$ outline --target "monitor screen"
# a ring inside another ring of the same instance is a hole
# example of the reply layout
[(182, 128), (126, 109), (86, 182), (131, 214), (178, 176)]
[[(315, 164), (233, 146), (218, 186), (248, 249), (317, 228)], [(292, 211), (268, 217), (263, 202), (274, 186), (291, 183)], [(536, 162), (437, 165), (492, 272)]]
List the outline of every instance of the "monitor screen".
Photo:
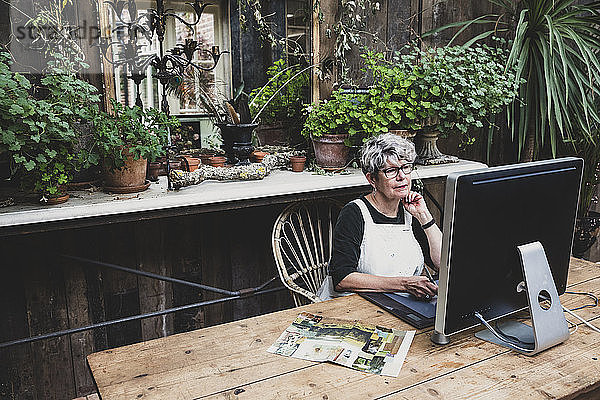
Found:
[(517, 285), (524, 280), (517, 246), (538, 241), (543, 245), (559, 295), (565, 292), (583, 165), (583, 160), (578, 158), (558, 159), (496, 167), (482, 170), (453, 173), (448, 176), (446, 184), (441, 266), (435, 328), (439, 332), (450, 335), (477, 325), (479, 321), (473, 314), (477, 311), (488, 321), (516, 312), (528, 306), (525, 292), (517, 292)]

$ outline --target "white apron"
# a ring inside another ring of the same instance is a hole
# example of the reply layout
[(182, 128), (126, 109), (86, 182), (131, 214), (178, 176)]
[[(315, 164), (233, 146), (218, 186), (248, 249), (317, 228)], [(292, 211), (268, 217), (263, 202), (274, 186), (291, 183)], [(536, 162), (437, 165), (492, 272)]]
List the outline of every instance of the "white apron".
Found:
[[(352, 201), (359, 206), (364, 222), (364, 233), (360, 248), (360, 257), (358, 263), (358, 272), (387, 277), (420, 275), (424, 266), (424, 257), (420, 246), (413, 234), (411, 225), (413, 217), (404, 209), (404, 224), (375, 224), (366, 205), (361, 199)], [(338, 292), (334, 290), (332, 279), (328, 274), (316, 295), (325, 300), (350, 294), (353, 292)]]

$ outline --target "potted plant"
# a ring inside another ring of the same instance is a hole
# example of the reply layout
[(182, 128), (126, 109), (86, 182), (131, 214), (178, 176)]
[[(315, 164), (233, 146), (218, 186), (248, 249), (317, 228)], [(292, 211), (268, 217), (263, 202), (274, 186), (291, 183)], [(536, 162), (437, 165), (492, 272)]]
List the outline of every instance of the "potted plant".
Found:
[(295, 145), (303, 142), (300, 134), (305, 118), (303, 109), (309, 85), (307, 70), (299, 65), (288, 66), (283, 58), (276, 61), (268, 68), (267, 73), (268, 82), (263, 86), (251, 91), (249, 97), (251, 114), (259, 117), (259, 126), (254, 130), (260, 145), (283, 145), (290, 144)]
[[(584, 255), (597, 240), (598, 235), (600, 232), (600, 213), (592, 210), (592, 206), (597, 203), (597, 192), (600, 181), (600, 127), (598, 123), (592, 125), (592, 131), (587, 133), (574, 131), (574, 139), (563, 141), (558, 148), (559, 152), (563, 155), (568, 155), (580, 157), (584, 159), (584, 168), (580, 191), (575, 230), (574, 234), (572, 252), (575, 257), (582, 258)], [(598, 106), (600, 101), (595, 101)], [(591, 134), (591, 141), (589, 136)]]
[(360, 56), (365, 60), (364, 73), (371, 72), (373, 79), (373, 84), (369, 89), (365, 104), (366, 113), (360, 117), (361, 124), (366, 133), (370, 136), (391, 131), (397, 133), (410, 131), (402, 134), (407, 137), (413, 137), (416, 131), (421, 128), (421, 122), (431, 115), (431, 104), (427, 99), (419, 98), (420, 91), (415, 90), (419, 77), (414, 69), (407, 69), (402, 66), (386, 60), (383, 53), (368, 52)]
[(154, 109), (144, 110), (138, 106), (128, 107), (112, 100), (112, 113), (101, 113), (95, 121), (94, 131), (99, 153), (102, 159), (106, 190), (119, 193), (128, 193), (146, 190), (150, 182), (146, 182), (146, 164), (148, 160), (153, 161), (158, 157), (164, 155), (164, 146), (166, 142), (168, 128), (179, 126), (179, 121), (174, 117), (168, 117), (164, 112)]
[[(477, 45), (472, 47), (457, 46), (423, 50), (414, 47), (406, 54), (396, 54), (392, 61), (392, 68), (410, 78), (402, 84), (410, 83), (409, 88), (403, 95), (405, 103), (413, 106), (420, 103), (421, 107), (416, 114), (411, 109), (410, 117), (415, 116), (414, 122), (421, 127), (417, 138), (418, 156), (417, 161), (423, 164), (436, 164), (457, 161), (456, 157), (444, 156), (437, 148), (436, 143), (438, 135), (459, 134), (463, 145), (473, 143), (472, 130), (487, 127), (494, 129), (492, 117), (513, 101), (517, 94), (518, 86), (515, 82), (515, 68), (505, 68), (508, 53), (500, 47), (490, 47), (486, 45)], [(378, 68), (377, 72), (381, 72), (381, 63)], [(396, 90), (402, 91), (402, 86)]]
[(327, 170), (336, 170), (344, 167), (347, 162), (352, 138), (365, 132), (360, 120), (370, 111), (365, 109), (365, 94), (345, 93), (338, 90), (333, 92), (331, 98), (315, 105), (311, 105), (306, 108), (308, 114), (302, 133), (304, 137), (312, 141), (317, 165)]
[(73, 172), (81, 165), (80, 154), (76, 154), (75, 147), (77, 136), (73, 127), (74, 123), (93, 116), (98, 96), (94, 93), (95, 89), (90, 85), (76, 78), (75, 74), (60, 68), (59, 62), (65, 58), (59, 54), (53, 54), (54, 61), (49, 62), (49, 74), (42, 78), (41, 83), (44, 87), (45, 98), (36, 99), (28, 93), (33, 89), (31, 83), (23, 76), (10, 70), (10, 53), (0, 53), (0, 89), (3, 93), (0, 97), (0, 153), (9, 154), (12, 178), (19, 179), (22, 188), (40, 194), (42, 203), (47, 203), (49, 199), (58, 198), (62, 201), (67, 199), (65, 186)]

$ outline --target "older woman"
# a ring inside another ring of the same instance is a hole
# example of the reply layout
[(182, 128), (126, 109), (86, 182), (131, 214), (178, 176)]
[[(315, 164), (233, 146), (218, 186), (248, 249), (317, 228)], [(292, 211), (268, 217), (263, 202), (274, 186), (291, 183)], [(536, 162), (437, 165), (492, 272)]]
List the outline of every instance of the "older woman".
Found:
[(383, 134), (366, 141), (361, 152), (362, 171), (373, 188), (372, 192), (349, 203), (341, 210), (333, 234), (333, 246), (328, 275), (317, 294), (323, 300), (360, 291), (393, 292), (407, 292), (421, 298), (429, 298), (437, 293), (437, 286), (422, 274), (426, 253), (428, 264), (437, 270), (440, 262), (442, 234), (420, 194), (411, 191), (411, 175), (416, 155), (414, 145), (409, 141), (394, 134)]

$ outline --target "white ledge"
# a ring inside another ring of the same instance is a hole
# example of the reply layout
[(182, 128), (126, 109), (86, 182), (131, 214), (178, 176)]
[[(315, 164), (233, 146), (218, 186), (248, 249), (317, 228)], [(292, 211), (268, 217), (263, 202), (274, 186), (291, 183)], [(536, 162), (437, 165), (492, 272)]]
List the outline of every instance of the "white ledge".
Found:
[[(125, 220), (153, 218), (164, 216), (183, 215), (191, 211), (196, 213), (291, 201), (306, 196), (314, 196), (358, 192), (367, 191), (369, 186), (362, 172), (357, 169), (350, 169), (350, 174), (318, 175), (308, 172), (297, 173), (279, 170), (271, 172), (265, 179), (258, 181), (207, 181), (175, 191), (167, 191), (166, 177), (160, 177), (159, 183), (152, 183), (147, 191), (135, 194), (110, 194), (82, 190), (70, 192), (71, 196), (67, 202), (59, 205), (47, 206), (31, 204), (17, 205), (0, 209), (0, 234), (22, 233), (44, 229), (30, 229), (37, 225), (63, 223), (87, 221), (84, 225), (94, 225)], [(484, 168), (488, 166), (478, 162), (462, 160), (458, 163), (433, 166), (421, 166), (413, 174), (413, 178), (425, 178), (444, 177), (453, 172)], [(62, 229), (56, 226), (49, 229)]]

